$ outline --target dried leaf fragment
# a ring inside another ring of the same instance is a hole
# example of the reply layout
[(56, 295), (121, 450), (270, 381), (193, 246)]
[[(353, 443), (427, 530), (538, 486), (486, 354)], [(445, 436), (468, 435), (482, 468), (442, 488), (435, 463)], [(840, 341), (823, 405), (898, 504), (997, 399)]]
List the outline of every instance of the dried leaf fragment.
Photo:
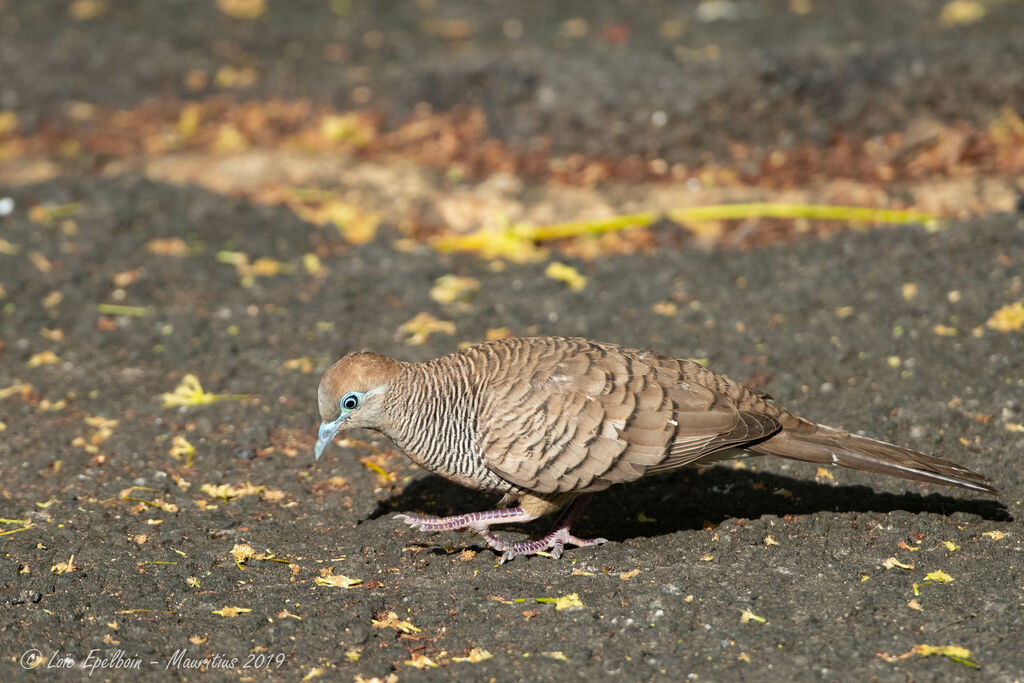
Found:
[(156, 491), (156, 489), (140, 486), (132, 486), (122, 490), (119, 494), (120, 499), (144, 504), (167, 512), (177, 512), (179, 509), (176, 504), (166, 502), (162, 500), (150, 500), (141, 498), (134, 496), (134, 491)]
[(230, 552), (239, 566), (248, 560), (256, 557), (256, 553), (250, 544), (235, 544)]
[(433, 333), (442, 333), (450, 335), (454, 335), (456, 330), (454, 322), (440, 320), (425, 312), (421, 312), (399, 327), (398, 334), (400, 338), (404, 336), (405, 343), (409, 345), (420, 345), (426, 342)]
[(939, 18), (940, 23), (945, 27), (949, 27), (972, 24), (983, 18), (986, 14), (986, 10), (984, 5), (976, 0), (950, 0), (943, 8)]
[(74, 554), (72, 554), (68, 561), (57, 563), (51, 566), (51, 572), (58, 574), (62, 574), (72, 572), (79, 571), (79, 567), (74, 564)]
[(750, 621), (754, 621), (762, 624), (767, 623), (767, 619), (764, 618), (755, 614), (749, 609), (744, 609), (741, 614), (740, 621), (743, 623), (749, 623)]
[(37, 205), (30, 208), (28, 214), (30, 220), (43, 225), (52, 225), (58, 220), (72, 217), (79, 212), (81, 205), (75, 202), (57, 205)]
[(446, 274), (436, 279), (434, 285), (430, 291), (430, 297), (439, 303), (444, 304), (462, 303), (466, 304), (481, 288), (480, 282), (476, 278)]
[(212, 394), (204, 391), (197, 377), (192, 374), (186, 374), (173, 392), (162, 394), (164, 408), (179, 406), (199, 406), (225, 400), (245, 400), (249, 396), (244, 394)]
[(187, 256), (189, 252), (189, 246), (180, 238), (172, 237), (170, 238), (157, 238), (149, 240), (146, 245), (149, 252), (156, 255), (183, 257)]
[(477, 663), (493, 657), (492, 653), (484, 649), (478, 648), (472, 648), (466, 657), (452, 657), (452, 662), (465, 663)]
[(0, 400), (7, 398), (16, 394), (20, 394), (24, 398), (28, 397), (32, 392), (33, 388), (31, 384), (22, 383), (16, 380), (13, 384), (7, 387), (0, 389)]
[(283, 368), (291, 370), (298, 370), (304, 374), (310, 374), (313, 370), (313, 361), (307, 356), (303, 356), (297, 358), (286, 360), (283, 364)]
[(226, 606), (218, 610), (213, 610), (212, 613), (223, 617), (236, 617), (243, 613), (252, 612), (252, 609)]
[(894, 662), (906, 659), (915, 655), (925, 657), (933, 655), (938, 655), (945, 656), (952, 660), (973, 668), (981, 668), (977, 664), (969, 660), (971, 653), (968, 649), (958, 646), (934, 646), (922, 644), (916, 645), (909, 651), (901, 655), (891, 655), (879, 652), (877, 656), (887, 662)]
[(552, 262), (547, 267), (544, 274), (549, 278), (564, 282), (571, 291), (580, 291), (585, 288), (587, 282), (587, 278), (579, 273), (575, 268), (566, 264), (559, 262)]
[(577, 593), (573, 593), (568, 595), (555, 598), (535, 598), (536, 602), (543, 603), (550, 603), (555, 605), (557, 611), (574, 608), (583, 608), (584, 606)]
[(677, 304), (671, 301), (658, 301), (652, 305), (651, 310), (656, 314), (668, 317), (672, 317), (676, 316), (678, 312), (678, 308)]
[(891, 569), (895, 567), (898, 567), (905, 570), (910, 570), (914, 569), (914, 565), (902, 563), (894, 557), (889, 557), (881, 564), (887, 569)]
[(217, 0), (218, 8), (224, 13), (234, 18), (242, 20), (253, 20), (262, 16), (266, 9), (266, 0)]
[(185, 467), (192, 467), (195, 451), (195, 447), (181, 435), (175, 435), (172, 440), (172, 446), (169, 450), (169, 455), (173, 458), (179, 461), (185, 459)]
[(215, 485), (208, 483), (201, 485), (200, 490), (213, 498), (219, 498), (227, 502), (233, 499), (249, 495), (259, 494), (265, 490), (266, 486), (256, 486), (247, 481), (246, 484), (236, 486), (228, 484)]
[(43, 365), (54, 364), (61, 362), (59, 358), (53, 351), (46, 350), (32, 355), (26, 363), (26, 367), (33, 368)]
[(409, 634), (422, 632), (409, 621), (400, 620), (395, 612), (391, 611), (379, 619), (371, 619), (371, 625), (377, 628), (389, 628)]
[(409, 660), (403, 662), (406, 666), (410, 666), (418, 669), (433, 668), (437, 668), (438, 664), (436, 663), (427, 656), (417, 653)]
[(1024, 301), (1019, 301), (1007, 305), (995, 311), (985, 323), (990, 328), (1005, 333), (1013, 331), (1021, 331), (1024, 327)]
[(332, 574), (333, 567), (324, 571), (321, 576), (316, 577), (315, 583), (320, 586), (329, 587), (352, 588), (362, 584), (362, 579), (347, 577), (349, 576)]
[(373, 240), (376, 236), (380, 220), (379, 215), (367, 211), (353, 204), (344, 201), (331, 192), (300, 190), (293, 193), (287, 201), (288, 206), (303, 220), (319, 226), (333, 224), (338, 231), (350, 244), (365, 244)]

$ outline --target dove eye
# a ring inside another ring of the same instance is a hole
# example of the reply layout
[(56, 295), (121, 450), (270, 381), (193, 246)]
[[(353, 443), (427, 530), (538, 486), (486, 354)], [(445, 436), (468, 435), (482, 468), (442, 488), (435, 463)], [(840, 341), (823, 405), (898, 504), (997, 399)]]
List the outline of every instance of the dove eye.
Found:
[(341, 408), (346, 411), (350, 411), (353, 410), (359, 406), (359, 395), (353, 392), (346, 395), (341, 399), (340, 404)]

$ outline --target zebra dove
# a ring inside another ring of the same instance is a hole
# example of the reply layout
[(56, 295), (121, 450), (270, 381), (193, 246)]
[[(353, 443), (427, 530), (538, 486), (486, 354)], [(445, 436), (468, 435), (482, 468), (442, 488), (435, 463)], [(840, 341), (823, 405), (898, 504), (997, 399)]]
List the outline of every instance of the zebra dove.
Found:
[[(444, 517), (398, 515), (406, 524), (424, 531), (473, 530), (506, 560), (547, 550), (557, 558), (565, 545), (592, 546), (606, 541), (573, 537), (569, 530), (593, 492), (678, 467), (753, 455), (773, 455), (796, 460), (834, 465), (996, 494), (987, 478), (954, 463), (803, 419), (774, 404), (772, 398), (690, 361), (578, 338), (539, 337), (506, 339), (473, 346), (428, 362), (403, 362), (371, 352), (349, 353), (324, 373), (318, 392), (321, 423), (314, 455), (318, 460), (340, 430), (361, 427), (383, 432), (418, 465), (453, 482), (482, 491), (505, 494), (496, 509)], [(526, 522), (566, 509), (552, 531), (541, 539), (511, 543), (490, 532), (491, 525)]]

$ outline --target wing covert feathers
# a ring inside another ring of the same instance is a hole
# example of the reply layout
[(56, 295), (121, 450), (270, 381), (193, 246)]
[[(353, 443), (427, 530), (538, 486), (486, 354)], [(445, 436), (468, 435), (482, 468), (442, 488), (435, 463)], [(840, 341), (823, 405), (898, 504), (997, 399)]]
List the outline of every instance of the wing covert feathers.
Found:
[[(524, 344), (480, 346), (489, 367), (484, 416), (480, 424), (479, 447), (488, 467), (513, 484), (538, 493), (586, 492), (637, 479), (645, 474), (690, 464), (717, 451), (765, 439), (780, 430), (779, 411), (743, 386), (708, 371), (695, 363), (578, 339), (532, 338)], [(507, 368), (513, 357), (519, 365), (516, 379)]]

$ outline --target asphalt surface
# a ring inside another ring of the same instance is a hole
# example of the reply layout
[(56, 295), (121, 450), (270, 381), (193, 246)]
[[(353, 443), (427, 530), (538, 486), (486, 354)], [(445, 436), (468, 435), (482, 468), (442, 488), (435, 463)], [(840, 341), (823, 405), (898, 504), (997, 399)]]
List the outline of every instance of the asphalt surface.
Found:
[[(395, 247), (399, 229), (386, 223), (368, 245), (350, 246), (333, 227), (313, 227), (287, 208), (125, 174), (110, 178), (84, 164), (43, 183), (1, 182), (13, 209), (0, 219), (0, 442), (3, 592), (0, 614), (0, 675), (80, 680), (100, 656), (93, 678), (122, 680), (157, 671), (180, 678), (541, 680), (581, 676), (635, 680), (1020, 680), (1024, 672), (1021, 424), (1024, 420), (1024, 334), (986, 325), (994, 312), (1022, 298), (1024, 222), (1009, 213), (942, 225), (856, 230), (757, 249), (691, 248), (685, 241), (573, 264), (588, 281), (578, 292), (545, 275), (546, 262), (498, 267), (470, 255), (440, 255), (424, 245)], [(983, 125), (1006, 106), (1024, 110), (1018, 83), (1020, 3), (993, 5), (984, 19), (961, 27), (939, 27), (940, 4), (858, 4), (795, 15), (786, 4), (708, 3), (734, 16), (707, 22), (696, 6), (548, 5), (337, 3), (295, 3), (249, 23), (224, 16), (213, 3), (114, 3), (93, 20), (74, 19), (63, 2), (0, 3), (0, 109), (16, 112), (20, 131), (43, 132), (78, 100), (127, 110), (152, 97), (199, 97), (182, 85), (186, 73), (235, 59), (255, 65), (262, 77), (239, 98), (319, 97), (348, 108), (355, 81), (372, 89), (372, 104), (398, 119), (426, 99), (436, 110), (472, 103), (484, 108), (492, 134), (517, 146), (550, 134), (565, 151), (620, 157), (654, 151), (670, 160), (714, 158), (728, 139), (768, 145), (898, 129), (919, 115)], [(797, 414), (953, 459), (994, 479), (999, 498), (769, 459), (679, 471), (608, 491), (595, 499), (577, 531), (611, 540), (602, 547), (496, 565), (497, 556), (468, 535), (414, 533), (390, 517), (401, 510), (445, 514), (485, 508), (495, 502), (423, 474), (381, 438), (368, 433), (313, 462), (318, 374), (339, 355), (362, 347), (412, 360), (433, 357), (504, 326), (513, 334), (581, 335), (691, 358), (766, 390)], [(481, 289), (467, 304), (440, 304), (428, 294), (438, 277), (450, 273), (477, 278)], [(657, 41), (682, 21), (687, 51), (719, 45), (720, 60), (690, 63)], [(455, 326), (410, 346), (399, 328), (424, 311)], [(189, 373), (220, 400), (184, 407), (164, 403)], [(652, 112), (666, 111), (665, 135), (650, 134)], [(340, 45), (345, 66), (322, 58), (327, 43)], [(254, 272), (231, 253), (273, 260)], [(31, 209), (72, 204), (65, 217)], [(674, 316), (651, 310), (665, 300), (677, 304)], [(962, 648), (928, 656), (925, 646)], [(44, 660), (26, 674), (34, 649)]]

